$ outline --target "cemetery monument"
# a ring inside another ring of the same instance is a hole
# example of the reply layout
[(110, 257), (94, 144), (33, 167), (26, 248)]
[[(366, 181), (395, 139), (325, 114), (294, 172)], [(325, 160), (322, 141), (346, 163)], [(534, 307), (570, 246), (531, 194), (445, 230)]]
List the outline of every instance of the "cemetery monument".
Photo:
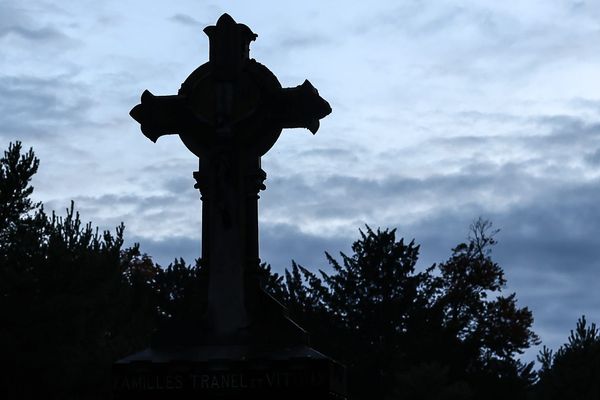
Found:
[(308, 334), (290, 319), (283, 307), (260, 287), (258, 207), (259, 192), (265, 189), (266, 172), (261, 169), (261, 158), (275, 143), (284, 128), (306, 128), (315, 134), (319, 127), (319, 120), (332, 112), (330, 107), (308, 80), (296, 87), (283, 88), (272, 72), (249, 56), (250, 43), (258, 37), (245, 25), (237, 23), (226, 13), (214, 25), (203, 29), (209, 39), (209, 61), (197, 68), (184, 82), (176, 95), (156, 96), (146, 90), (130, 114), (140, 124), (142, 133), (154, 142), (163, 135), (177, 134), (188, 149), (199, 158), (199, 170), (193, 174), (202, 199), (202, 261), (208, 272), (208, 286), (205, 312), (183, 321), (160, 327), (153, 337), (151, 347), (118, 361), (113, 367), (114, 393), (116, 399), (228, 399), (257, 396), (263, 399), (341, 399), (345, 398), (345, 371), (341, 365), (310, 347)]

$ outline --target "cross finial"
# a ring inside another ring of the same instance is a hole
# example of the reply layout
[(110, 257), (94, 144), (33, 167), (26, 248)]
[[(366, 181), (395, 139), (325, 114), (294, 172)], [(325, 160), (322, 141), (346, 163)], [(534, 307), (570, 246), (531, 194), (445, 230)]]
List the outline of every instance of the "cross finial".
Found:
[(218, 20), (216, 25), (207, 27), (203, 30), (209, 38), (210, 47), (209, 54), (209, 61), (214, 65), (215, 69), (219, 75), (229, 76), (229, 74), (239, 72), (245, 60), (249, 59), (249, 49), (250, 43), (256, 39), (257, 35), (247, 26), (236, 22), (232, 17), (225, 13)]

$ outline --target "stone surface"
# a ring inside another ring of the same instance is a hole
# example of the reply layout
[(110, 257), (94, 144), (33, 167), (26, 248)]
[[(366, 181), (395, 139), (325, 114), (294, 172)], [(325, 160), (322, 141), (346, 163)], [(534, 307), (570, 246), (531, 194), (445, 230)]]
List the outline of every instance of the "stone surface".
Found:
[(345, 379), (345, 372), (343, 367), (313, 349), (307, 347), (239, 346), (209, 346), (174, 348), (167, 350), (148, 350), (119, 361), (114, 368), (114, 386), (117, 399), (147, 399), (226, 398), (301, 399), (340, 399), (344, 397)]

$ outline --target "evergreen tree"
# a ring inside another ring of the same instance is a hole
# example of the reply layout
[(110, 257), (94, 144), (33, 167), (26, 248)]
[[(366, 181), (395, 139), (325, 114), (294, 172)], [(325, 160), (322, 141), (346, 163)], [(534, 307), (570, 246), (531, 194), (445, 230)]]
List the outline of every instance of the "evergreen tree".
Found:
[(33, 398), (34, 394), (43, 392), (45, 398), (81, 398), (106, 396), (110, 390), (110, 366), (114, 360), (144, 346), (155, 322), (150, 285), (155, 268), (148, 257), (140, 254), (138, 246), (123, 250), (123, 225), (117, 227), (116, 232), (100, 232), (90, 224), (83, 224), (72, 203), (64, 217), (46, 214), (41, 204), (32, 202), (30, 196), (33, 191), (30, 181), (37, 170), (39, 162), (32, 150), (21, 155), (21, 143), (10, 145), (0, 162), (0, 211), (2, 218), (0, 224), (0, 313), (2, 320), (0, 327), (0, 352), (4, 366), (10, 366), (2, 375), (5, 398)]
[(562, 345), (555, 353), (545, 346), (537, 357), (542, 366), (539, 372), (540, 379), (536, 388), (537, 398), (545, 400), (563, 399), (584, 400), (600, 399), (600, 332), (595, 323), (588, 325), (586, 318), (582, 316), (577, 322), (575, 330), (571, 330), (568, 342)]
[(5, 237), (17, 227), (19, 221), (28, 213), (39, 208), (40, 203), (33, 203), (29, 196), (33, 193), (33, 188), (30, 184), (31, 177), (37, 172), (39, 161), (35, 156), (31, 148), (26, 154), (21, 154), (22, 144), (18, 142), (9, 144), (8, 150), (4, 151), (4, 155), (0, 160), (0, 235), (0, 244), (7, 244)]

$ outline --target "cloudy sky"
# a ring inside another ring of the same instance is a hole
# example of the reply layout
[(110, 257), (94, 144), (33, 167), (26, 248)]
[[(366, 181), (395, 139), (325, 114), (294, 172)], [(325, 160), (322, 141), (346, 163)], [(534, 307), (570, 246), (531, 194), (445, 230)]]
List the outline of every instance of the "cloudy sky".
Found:
[(145, 138), (127, 114), (145, 88), (157, 94), (174, 94), (191, 71), (208, 59), (208, 40), (202, 31), (225, 11), (260, 35), (251, 48), (251, 56), (271, 68), (284, 86), (297, 86), (307, 77), (334, 108), (315, 137), (305, 130), (286, 130), (262, 163), (269, 176), (261, 200), (261, 256), (279, 272), (293, 259), (310, 268), (326, 268), (323, 252), (347, 251), (363, 225), (397, 228), (399, 235), (421, 243), (421, 268), (449, 257), (452, 246), (466, 239), (469, 224), (480, 215), (501, 229), (493, 255), (507, 273), (508, 291), (516, 291), (521, 304), (534, 309), (536, 331), (550, 348), (563, 343), (580, 314), (600, 323), (600, 74), (600, 2), (576, 1), (367, 1), (362, 2), (305, 0), (301, 2), (176, 0), (168, 2), (133, 0), (0, 1), (0, 144), (4, 150), (15, 139), (34, 149), (42, 164), (34, 182), (36, 198), (62, 214), (72, 198), (84, 219), (109, 230), (124, 220), (128, 243), (137, 242), (162, 265), (181, 255), (190, 262), (200, 254), (200, 205), (192, 176), (198, 162), (175, 136), (162, 138), (155, 144)]

